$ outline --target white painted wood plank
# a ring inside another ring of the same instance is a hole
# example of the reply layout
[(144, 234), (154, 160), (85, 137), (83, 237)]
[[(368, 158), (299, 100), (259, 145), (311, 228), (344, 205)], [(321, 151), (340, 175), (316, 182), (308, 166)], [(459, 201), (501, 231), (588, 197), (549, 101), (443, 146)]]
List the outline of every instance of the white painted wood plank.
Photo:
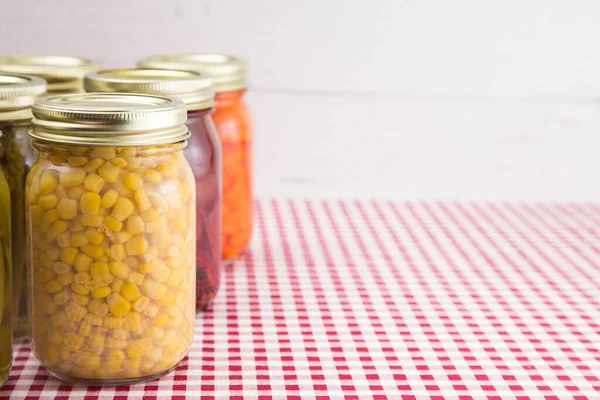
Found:
[(147, 0), (81, 2), (76, 0), (37, 1), (33, 0), (7, 1), (3, 3), (0, 27), (0, 53), (57, 53), (91, 56), (107, 66), (130, 65), (137, 59), (152, 53), (206, 50), (237, 54), (250, 60), (252, 85), (258, 89), (343, 92), (367, 92), (414, 96), (461, 96), (600, 97), (600, 3), (596, 0), (452, 0), (376, 0), (372, 1), (322, 0), (283, 1), (273, 0), (240, 1), (236, 0), (169, 1)]
[(252, 93), (248, 96), (256, 119), (256, 185), (258, 195), (354, 196), (400, 198), (455, 198), (584, 200), (600, 200), (600, 110), (598, 104), (536, 104), (524, 102), (470, 102), (370, 99), (354, 99), (318, 96), (294, 96)]

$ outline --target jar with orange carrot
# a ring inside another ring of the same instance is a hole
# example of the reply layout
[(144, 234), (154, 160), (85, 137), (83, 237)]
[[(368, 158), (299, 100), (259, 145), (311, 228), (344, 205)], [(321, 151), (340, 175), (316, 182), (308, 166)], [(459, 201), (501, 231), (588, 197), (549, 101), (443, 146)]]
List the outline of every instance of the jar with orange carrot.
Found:
[(247, 84), (247, 71), (246, 64), (238, 58), (216, 54), (185, 54), (183, 55), (167, 55), (153, 56), (140, 61), (137, 66), (149, 68), (160, 68), (180, 70), (194, 70), (208, 73), (213, 76), (215, 85), (215, 107), (212, 117), (221, 140), (223, 159), (222, 188), (223, 192), (222, 213), (222, 259), (229, 260), (239, 257), (248, 246), (252, 235), (253, 225), (252, 143), (253, 139), (251, 114), (244, 100)]

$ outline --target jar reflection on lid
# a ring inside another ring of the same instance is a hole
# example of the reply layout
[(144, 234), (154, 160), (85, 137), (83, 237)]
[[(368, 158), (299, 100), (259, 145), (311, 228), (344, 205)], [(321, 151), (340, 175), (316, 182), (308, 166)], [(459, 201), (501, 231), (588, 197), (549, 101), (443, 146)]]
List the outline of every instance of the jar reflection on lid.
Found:
[(17, 74), (5, 73), (0, 72), (0, 120), (15, 120), (31, 118), (31, 108), (37, 97), (45, 92), (47, 87), (46, 82), (42, 79), (37, 77)]
[(187, 113), (185, 105), (182, 101), (162, 96), (120, 93), (82, 93), (80, 94), (52, 95), (39, 98), (33, 106), (33, 128), (30, 135), (35, 139), (51, 142), (74, 144), (104, 146), (135, 146), (169, 144), (185, 140), (190, 136), (186, 124)]
[(65, 93), (82, 91), (82, 81), (85, 74), (98, 69), (98, 65), (87, 59), (75, 57), (46, 55), (12, 55), (8, 56), (0, 56), (0, 73), (4, 72), (33, 75), (42, 78), (48, 82), (47, 89), (49, 93)]
[(152, 94), (177, 98), (186, 104), (188, 110), (202, 110), (212, 108), (214, 103), (214, 93), (212, 76), (195, 71), (171, 70), (147, 68), (128, 68), (126, 69), (114, 69), (88, 73), (84, 80), (84, 88), (90, 92), (111, 92)]
[(191, 54), (179, 54), (157, 55), (143, 59), (138, 62), (138, 67), (179, 70), (198, 71), (210, 74), (214, 80), (216, 93), (247, 89), (247, 66), (245, 61), (236, 57), (218, 54), (204, 53)]

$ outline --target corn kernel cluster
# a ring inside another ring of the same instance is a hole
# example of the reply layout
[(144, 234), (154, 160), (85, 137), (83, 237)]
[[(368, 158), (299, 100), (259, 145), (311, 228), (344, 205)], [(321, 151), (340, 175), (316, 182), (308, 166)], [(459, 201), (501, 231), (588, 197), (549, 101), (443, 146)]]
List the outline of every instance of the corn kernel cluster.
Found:
[(195, 312), (195, 199), (193, 175), (181, 152), (182, 145), (115, 148), (73, 146), (41, 150), (28, 178), (27, 189), (30, 260), (34, 284), (33, 318), (34, 322), (33, 342), (35, 351), (43, 364), (52, 372), (80, 379), (117, 379), (140, 378), (164, 372), (175, 366), (186, 354), (192, 341)]

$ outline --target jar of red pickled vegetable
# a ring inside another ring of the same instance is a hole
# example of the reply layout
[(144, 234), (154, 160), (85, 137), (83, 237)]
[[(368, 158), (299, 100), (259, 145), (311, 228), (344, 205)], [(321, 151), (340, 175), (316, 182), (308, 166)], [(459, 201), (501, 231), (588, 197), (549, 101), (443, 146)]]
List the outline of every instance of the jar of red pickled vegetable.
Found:
[(38, 96), (46, 91), (46, 83), (41, 79), (33, 76), (21, 75), (0, 72), (0, 130), (2, 134), (0, 138), (0, 164), (8, 181), (10, 198), (12, 204), (11, 219), (11, 238), (13, 251), (12, 266), (12, 298), (13, 334), (15, 338), (20, 338), (28, 334), (29, 328), (28, 317), (28, 276), (25, 261), (25, 179), (33, 161), (33, 150), (28, 133), (31, 128), (31, 107)]
[(210, 116), (214, 101), (213, 81), (208, 75), (199, 72), (140, 68), (107, 70), (91, 73), (86, 76), (84, 85), (86, 90), (98, 92), (132, 92), (170, 96), (181, 100), (186, 104), (188, 111), (187, 125), (191, 134), (184, 154), (191, 166), (195, 178), (197, 197), (197, 244), (196, 265), (197, 271), (196, 294), (197, 309), (202, 309), (216, 296), (220, 283), (221, 239), (221, 153), (219, 139)]
[(97, 70), (99, 67), (90, 60), (83, 58), (64, 56), (42, 55), (11, 55), (9, 56), (0, 56), (0, 72), (31, 75), (43, 78), (47, 83), (47, 89), (48, 93), (74, 93), (83, 91), (83, 78), (85, 74), (91, 71)]
[(195, 223), (196, 209), (194, 176), (183, 152), (189, 137), (185, 104), (178, 100), (160, 96), (116, 93), (84, 93), (64, 95), (52, 95), (37, 100), (33, 107), (33, 128), (30, 132), (37, 157), (28, 175), (26, 186), (28, 253), (33, 286), (32, 318), (33, 322), (32, 349), (42, 364), (52, 375), (67, 381), (95, 385), (129, 384), (156, 378), (172, 370), (186, 355), (192, 342), (195, 317)]
[(222, 223), (222, 248), (223, 258), (227, 260), (240, 256), (248, 246), (252, 235), (253, 223), (252, 170), (252, 125), (250, 113), (244, 101), (244, 96), (247, 87), (246, 64), (238, 58), (216, 54), (184, 54), (180, 55), (160, 55), (147, 58), (138, 62), (139, 67), (174, 69), (179, 70), (193, 70), (208, 73), (214, 77), (216, 95), (215, 108), (212, 117), (221, 140), (223, 156), (222, 186), (223, 190)]

